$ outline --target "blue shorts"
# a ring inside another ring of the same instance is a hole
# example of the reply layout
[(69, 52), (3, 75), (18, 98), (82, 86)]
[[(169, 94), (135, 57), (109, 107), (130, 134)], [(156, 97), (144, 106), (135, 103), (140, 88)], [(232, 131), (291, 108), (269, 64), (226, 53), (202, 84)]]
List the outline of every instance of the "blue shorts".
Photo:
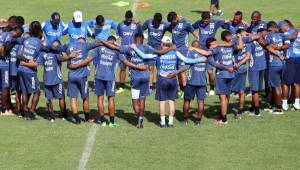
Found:
[(243, 92), (245, 91), (245, 87), (247, 75), (247, 72), (243, 73), (236, 73), (232, 83), (231, 91), (236, 92)]
[(37, 73), (33, 73), (19, 72), (19, 79), (20, 91), (23, 93), (27, 93), (29, 94), (39, 92), (40, 90), (39, 79), (38, 81)]
[(115, 96), (115, 81), (109, 81), (97, 79), (95, 79), (95, 94), (98, 96), (104, 96), (105, 93), (106, 95), (107, 96)]
[(263, 84), (264, 74), (264, 70), (259, 70), (261, 71), (249, 71), (249, 78), (250, 90), (253, 92), (257, 92), (262, 90)]
[(268, 73), (268, 77), (269, 85), (274, 88), (276, 87), (280, 87), (281, 85), (282, 73), (282, 69), (283, 71), (282, 67), (269, 67)]
[(233, 79), (231, 78), (217, 78), (216, 81), (216, 94), (219, 95), (229, 95), (231, 92), (231, 88)]
[(68, 81), (68, 96), (71, 98), (77, 98), (78, 94), (78, 90), (80, 92), (82, 100), (88, 97), (89, 96), (88, 83), (87, 77), (82, 77), (80, 78), (69, 78)]
[(9, 86), (9, 68), (7, 67), (0, 67), (1, 81), (1, 89), (8, 88), (9, 88), (10, 84)]
[(131, 78), (131, 86), (132, 90), (138, 90), (139, 92), (139, 98), (142, 98), (150, 95), (149, 86), (149, 77), (147, 78)]
[(194, 97), (197, 96), (197, 100), (204, 100), (206, 97), (206, 86), (197, 86), (188, 84), (185, 86), (184, 93), (184, 99), (187, 100), (194, 100)]
[(300, 84), (300, 58), (290, 58), (285, 61), (285, 65), (283, 70), (282, 81), (285, 84), (290, 85), (294, 83)]
[(218, 3), (219, 5), (219, 0), (211, 0), (211, 4), (217, 5)]
[(178, 89), (177, 78), (171, 78), (171, 79), (164, 77), (160, 77), (160, 75), (157, 79), (156, 92), (155, 99), (159, 101), (174, 100), (178, 99)]
[(64, 97), (64, 87), (63, 83), (60, 83), (56, 85), (45, 85), (44, 89), (45, 93), (45, 97), (48, 99), (60, 99)]

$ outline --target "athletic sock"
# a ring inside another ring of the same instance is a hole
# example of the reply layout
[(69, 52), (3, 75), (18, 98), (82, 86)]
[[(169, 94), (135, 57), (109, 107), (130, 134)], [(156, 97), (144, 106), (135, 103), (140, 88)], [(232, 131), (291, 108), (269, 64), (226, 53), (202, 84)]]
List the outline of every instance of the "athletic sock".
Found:
[(161, 116), (161, 125), (165, 125), (165, 116)]
[(100, 119), (99, 119), (101, 123), (104, 122), (104, 116), (100, 116)]
[(298, 98), (296, 98), (294, 104), (298, 106), (300, 105), (300, 99)]
[(218, 10), (219, 13), (223, 12), (221, 11), (223, 10)]
[(125, 83), (120, 83), (120, 88), (124, 88), (125, 87)]
[(115, 117), (114, 116), (110, 116), (109, 120), (110, 118), (110, 123), (114, 124), (115, 123), (114, 120)]
[(215, 85), (210, 85), (210, 90), (214, 91), (213, 90), (215, 89)]
[(255, 115), (259, 115), (260, 113), (259, 107), (255, 107), (254, 112), (255, 110)]
[(288, 109), (288, 100), (287, 99), (283, 99), (282, 102), (282, 108), (286, 110)]
[(169, 116), (169, 120), (168, 123), (169, 125), (173, 125), (173, 116)]

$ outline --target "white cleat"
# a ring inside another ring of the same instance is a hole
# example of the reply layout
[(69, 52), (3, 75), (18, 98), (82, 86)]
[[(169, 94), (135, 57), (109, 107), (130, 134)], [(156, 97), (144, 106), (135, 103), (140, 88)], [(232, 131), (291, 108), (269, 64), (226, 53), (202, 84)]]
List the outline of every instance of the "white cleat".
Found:
[(215, 91), (214, 90), (210, 90), (209, 92), (209, 96), (214, 96), (215, 95)]

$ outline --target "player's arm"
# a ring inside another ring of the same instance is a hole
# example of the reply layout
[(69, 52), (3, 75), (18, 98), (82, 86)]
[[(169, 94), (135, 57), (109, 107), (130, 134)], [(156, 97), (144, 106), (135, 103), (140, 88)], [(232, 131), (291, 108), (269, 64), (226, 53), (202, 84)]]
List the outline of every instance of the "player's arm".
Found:
[(38, 63), (37, 62), (33, 60), (29, 60), (28, 62), (22, 61), (21, 60), (20, 65), (35, 69), (36, 67), (37, 69)]
[(60, 61), (63, 62), (67, 61), (71, 59), (76, 58), (79, 54), (79, 53), (74, 51), (73, 53), (72, 51), (72, 53), (68, 55), (64, 55), (61, 59)]
[(236, 69), (240, 67), (242, 65), (247, 63), (251, 58), (251, 53), (249, 52), (247, 52), (244, 58), (240, 61), (234, 65), (235, 70)]
[(143, 59), (153, 59), (159, 57), (157, 55), (153, 54), (145, 54), (144, 52), (137, 48), (135, 44), (133, 44), (129, 46), (139, 55), (137, 56), (141, 57)]
[(171, 47), (164, 49), (158, 49), (154, 51), (154, 54), (160, 55), (164, 55), (164, 54), (168, 53), (168, 52), (176, 49), (176, 47), (177, 46), (173, 45)]
[(187, 64), (191, 64), (202, 63), (207, 61), (207, 58), (206, 57), (192, 58), (188, 58), (186, 57), (181, 53), (177, 51), (176, 50), (176, 54), (178, 58), (182, 61)]
[(84, 67), (88, 65), (89, 65), (90, 62), (93, 61), (94, 57), (88, 56), (88, 57), (79, 63), (75, 64), (69, 64), (68, 67), (70, 69), (76, 69)]
[(100, 40), (104, 46), (107, 46), (105, 47), (109, 48), (113, 50), (120, 51), (120, 46), (114, 43), (110, 43), (104, 40)]
[(213, 55), (213, 52), (210, 50), (204, 50), (199, 48), (191, 47), (190, 46), (190, 50), (194, 50), (201, 54), (201, 55), (205, 56), (209, 56)]
[(177, 76), (179, 74), (186, 71), (187, 70), (191, 68), (191, 65), (183, 65), (183, 66), (179, 68), (176, 72), (168, 73), (167, 78), (173, 78)]
[(139, 65), (141, 66), (132, 63), (130, 62), (126, 59), (122, 62), (126, 65), (126, 66), (131, 67), (131, 68), (143, 71), (145, 71), (149, 69), (148, 66), (144, 65)]
[(238, 51), (239, 50), (242, 50), (244, 46), (244, 42), (241, 35), (238, 35), (239, 39), (239, 41), (236, 47)]
[(285, 60), (285, 58), (281, 53), (281, 52), (275, 49), (274, 48), (272, 45), (268, 45), (266, 48), (268, 51), (276, 56), (278, 56), (280, 60), (283, 60), (281, 61)]

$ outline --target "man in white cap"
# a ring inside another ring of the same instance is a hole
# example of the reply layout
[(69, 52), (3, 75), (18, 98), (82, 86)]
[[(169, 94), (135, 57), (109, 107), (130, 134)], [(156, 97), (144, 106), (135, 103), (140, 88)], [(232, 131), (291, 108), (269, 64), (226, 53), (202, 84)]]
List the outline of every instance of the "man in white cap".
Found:
[(86, 22), (83, 22), (83, 15), (81, 11), (75, 11), (73, 15), (73, 19), (68, 24), (67, 29), (65, 29), (63, 33), (64, 35), (67, 34), (69, 35), (69, 43), (76, 42), (78, 38), (82, 38), (86, 39), (89, 35), (91, 37), (93, 33)]

